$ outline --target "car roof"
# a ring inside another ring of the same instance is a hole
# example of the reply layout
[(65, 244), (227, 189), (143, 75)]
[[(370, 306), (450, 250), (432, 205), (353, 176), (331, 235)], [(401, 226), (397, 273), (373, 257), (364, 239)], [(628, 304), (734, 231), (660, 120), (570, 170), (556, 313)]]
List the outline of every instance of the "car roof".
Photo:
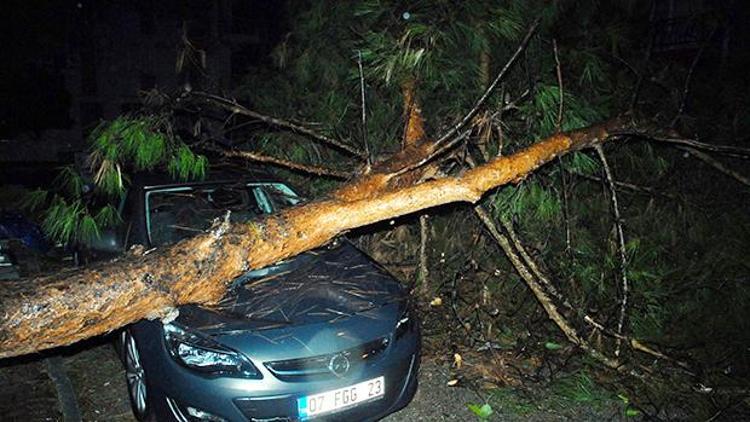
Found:
[(183, 181), (175, 178), (166, 173), (160, 172), (143, 172), (134, 174), (131, 179), (131, 188), (148, 190), (156, 188), (183, 186), (191, 186), (220, 183), (253, 182), (276, 182), (285, 183), (285, 182), (265, 169), (257, 168), (244, 169), (242, 170), (222, 168), (210, 168), (204, 179)]

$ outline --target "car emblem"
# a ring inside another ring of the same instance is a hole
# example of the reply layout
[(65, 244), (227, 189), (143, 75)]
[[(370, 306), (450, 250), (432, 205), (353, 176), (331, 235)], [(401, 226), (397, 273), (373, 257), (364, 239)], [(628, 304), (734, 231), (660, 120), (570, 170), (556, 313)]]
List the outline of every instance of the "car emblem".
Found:
[(348, 358), (343, 354), (334, 354), (330, 359), (328, 364), (328, 368), (335, 376), (341, 377), (345, 375), (349, 371), (350, 367), (350, 363)]

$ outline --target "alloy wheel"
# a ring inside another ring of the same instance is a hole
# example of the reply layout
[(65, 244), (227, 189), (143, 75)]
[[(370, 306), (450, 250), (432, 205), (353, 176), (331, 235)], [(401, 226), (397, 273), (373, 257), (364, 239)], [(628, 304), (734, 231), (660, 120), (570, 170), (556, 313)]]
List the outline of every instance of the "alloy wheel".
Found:
[(147, 408), (147, 387), (146, 383), (145, 372), (140, 361), (140, 357), (135, 340), (129, 333), (125, 333), (124, 338), (126, 379), (128, 390), (133, 408), (136, 414), (140, 418), (146, 415)]

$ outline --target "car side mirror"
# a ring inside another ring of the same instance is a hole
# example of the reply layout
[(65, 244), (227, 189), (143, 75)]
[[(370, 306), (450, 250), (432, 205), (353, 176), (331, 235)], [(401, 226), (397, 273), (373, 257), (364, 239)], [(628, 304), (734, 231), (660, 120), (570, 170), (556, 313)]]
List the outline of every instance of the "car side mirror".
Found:
[(88, 246), (90, 250), (100, 253), (106, 253), (110, 254), (117, 253), (122, 253), (124, 250), (124, 240), (118, 230), (113, 228), (114, 229), (106, 229), (101, 231), (98, 237), (92, 240)]

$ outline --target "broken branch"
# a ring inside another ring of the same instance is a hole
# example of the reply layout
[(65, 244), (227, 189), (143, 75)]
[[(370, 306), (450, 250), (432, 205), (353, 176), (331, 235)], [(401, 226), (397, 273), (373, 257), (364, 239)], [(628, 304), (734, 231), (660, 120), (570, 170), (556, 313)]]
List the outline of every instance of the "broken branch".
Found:
[[(615, 187), (628, 190), (638, 193), (655, 196), (661, 196), (673, 200), (679, 200), (678, 196), (669, 193), (661, 192), (651, 187), (638, 185), (620, 181), (615, 181)], [(566, 169), (566, 172), (583, 179), (594, 182), (603, 182), (603, 178), (584, 174), (570, 169)]]
[(344, 172), (324, 167), (302, 164), (287, 160), (262, 154), (256, 152), (237, 150), (229, 150), (227, 151), (221, 151), (220, 154), (226, 157), (240, 158), (246, 160), (265, 163), (298, 171), (314, 175), (330, 177), (338, 179), (350, 179), (351, 173)]
[(723, 154), (739, 156), (739, 157), (746, 158), (750, 157), (750, 149), (746, 148), (737, 147), (729, 145), (717, 145), (701, 142), (693, 139), (681, 138), (667, 138), (651, 136), (646, 137), (653, 141), (670, 144), (693, 148), (694, 149), (701, 150)]
[(558, 83), (559, 95), (559, 103), (558, 114), (556, 124), (556, 130), (561, 132), (563, 116), (564, 108), (564, 93), (562, 72), (558, 49), (557, 41), (553, 37), (553, 47), (554, 57), (556, 65), (556, 74)]
[(549, 317), (572, 343), (577, 345), (593, 358), (606, 366), (619, 372), (629, 373), (641, 379), (641, 374), (623, 365), (617, 360), (607, 356), (595, 348), (586, 340), (576, 330), (561, 313), (548, 293), (537, 280), (513, 248), (509, 239), (498, 230), (491, 217), (481, 206), (474, 206), (475, 213), (495, 241), (499, 245), (514, 267), (546, 312)]
[(246, 108), (235, 101), (207, 93), (198, 92), (194, 92), (188, 95), (200, 98), (209, 103), (220, 107), (231, 112), (249, 117), (258, 120), (271, 126), (283, 129), (306, 136), (311, 139), (332, 147), (364, 160), (368, 157), (365, 153), (347, 144), (327, 136), (321, 134), (303, 126), (279, 118), (268, 116)]
[(506, 75), (526, 48), (531, 39), (535, 33), (541, 21), (541, 15), (532, 23), (523, 39), (513, 54), (509, 59), (483, 94), (477, 101), (472, 109), (456, 124), (447, 132), (440, 137), (434, 144), (438, 146), (454, 137), (460, 131), (473, 119), (494, 91), (500, 82)]
[(727, 167), (719, 161), (704, 153), (693, 148), (679, 146), (677, 148), (684, 151), (706, 163), (722, 173), (734, 179), (740, 183), (750, 187), (750, 179)]
[[(627, 276), (627, 258), (625, 245), (625, 241), (618, 201), (613, 175), (601, 146), (598, 145), (594, 147), (602, 163), (609, 188), (612, 207), (618, 242), (618, 249), (620, 261), (620, 275), (622, 290), (622, 297), (620, 305), (620, 310), (618, 318), (617, 334), (622, 336), (627, 309), (629, 294), (629, 284)], [(615, 356), (619, 357), (621, 349), (621, 342), (618, 336), (616, 343)]]
[(429, 278), (428, 259), (427, 246), (429, 234), (429, 229), (428, 214), (422, 214), (419, 219), (420, 227), (419, 265), (418, 272), (418, 283), (420, 291), (425, 298), (427, 298), (429, 294)]
[(367, 136), (367, 126), (366, 107), (365, 86), (362, 62), (362, 58), (361, 51), (357, 51), (357, 59), (359, 73), (360, 83), (361, 109), (362, 138), (365, 151), (364, 152), (366, 156), (366, 164), (369, 168), (372, 159)]

